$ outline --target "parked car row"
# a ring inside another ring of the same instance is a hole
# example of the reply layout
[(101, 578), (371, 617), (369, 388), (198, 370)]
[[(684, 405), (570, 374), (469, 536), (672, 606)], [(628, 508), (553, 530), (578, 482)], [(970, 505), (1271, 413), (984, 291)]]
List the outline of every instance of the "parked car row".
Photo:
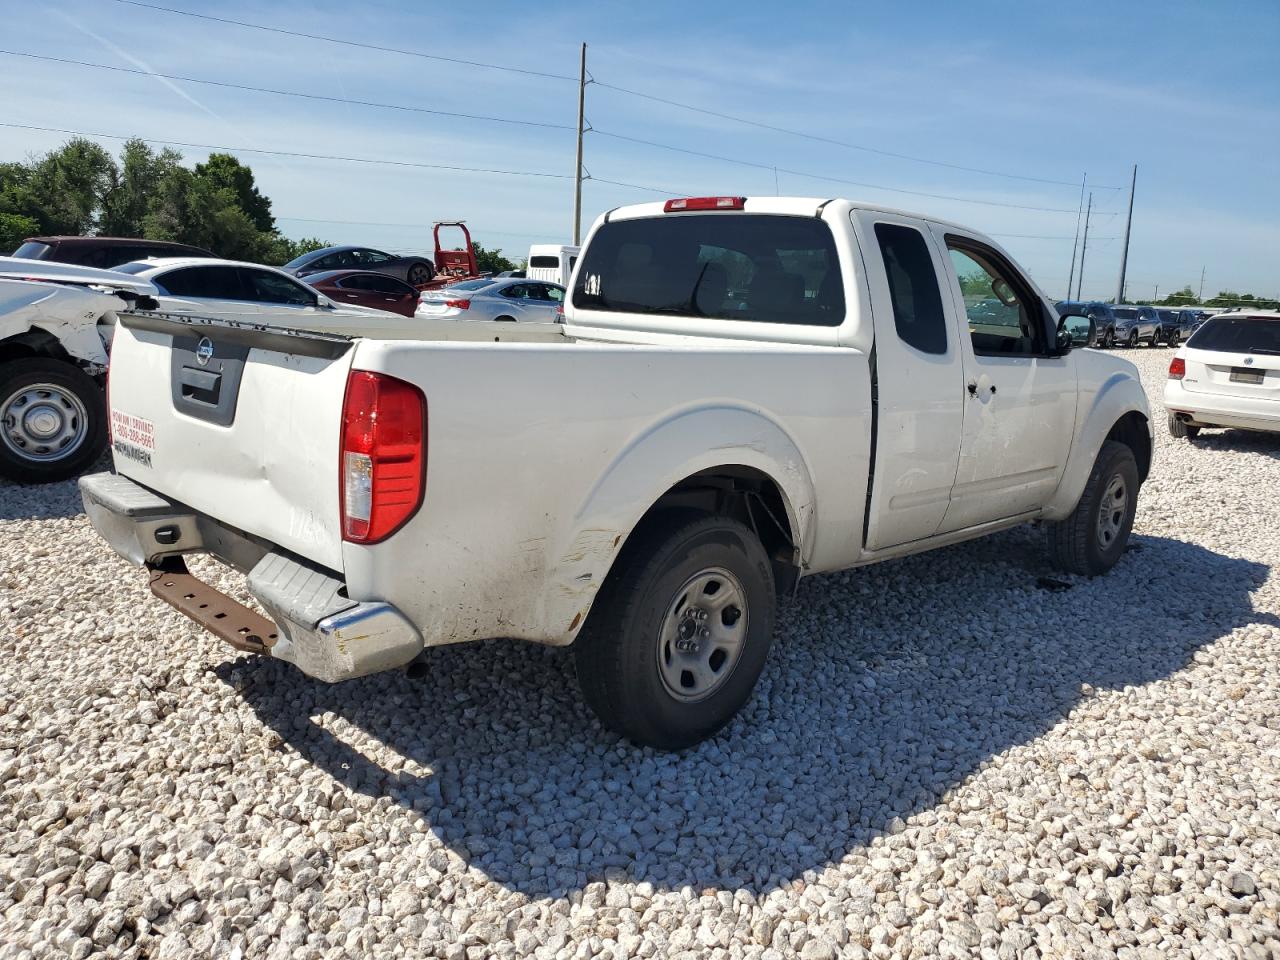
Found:
[(1113, 304), (1101, 301), (1075, 301), (1066, 300), (1057, 302), (1056, 307), (1060, 315), (1071, 313), (1082, 314), (1094, 322), (1094, 345), (1103, 349), (1121, 346), (1135, 348), (1142, 342), (1151, 347), (1176, 346), (1187, 339), (1209, 314), (1204, 310), (1189, 308), (1160, 308), (1144, 305)]

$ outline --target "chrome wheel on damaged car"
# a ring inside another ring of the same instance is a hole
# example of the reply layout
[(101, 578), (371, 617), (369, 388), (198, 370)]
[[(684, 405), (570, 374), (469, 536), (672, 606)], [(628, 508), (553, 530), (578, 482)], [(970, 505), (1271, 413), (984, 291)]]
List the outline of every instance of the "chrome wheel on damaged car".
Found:
[(0, 474), (21, 482), (51, 481), (73, 476), (98, 457), (105, 445), (105, 405), (98, 385), (81, 370), (67, 363), (43, 358), (15, 360), (0, 365)]
[(771, 564), (754, 532), (734, 518), (680, 510), (655, 515), (630, 538), (595, 603), (586, 626), (573, 645), (577, 675), (586, 701), (605, 726), (640, 744), (665, 749), (683, 749), (711, 736), (733, 717), (750, 696), (768, 655), (774, 624), (775, 590)]

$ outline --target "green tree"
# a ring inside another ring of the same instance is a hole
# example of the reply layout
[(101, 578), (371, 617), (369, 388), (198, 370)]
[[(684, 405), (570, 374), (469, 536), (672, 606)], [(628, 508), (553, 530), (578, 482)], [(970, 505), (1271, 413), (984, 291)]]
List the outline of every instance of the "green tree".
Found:
[(472, 241), (480, 273), (498, 273), (517, 269), (517, 265), (503, 255), (500, 249), (487, 249), (477, 242)]
[(1199, 301), (1195, 292), (1189, 284), (1181, 289), (1156, 302), (1160, 305), (1173, 306), (1197, 305)]
[(103, 202), (117, 175), (116, 163), (110, 154), (98, 144), (83, 138), (77, 138), (35, 162), (26, 181), (27, 208), (18, 212), (36, 219), (41, 233), (76, 235), (90, 233), (96, 228)]
[(23, 243), (26, 238), (38, 233), (38, 223), (31, 217), (10, 213), (0, 212), (0, 252), (10, 253)]
[(122, 149), (120, 168), (113, 185), (104, 199), (100, 230), (104, 235), (127, 236), (144, 236), (146, 219), (153, 201), (160, 192), (165, 179), (177, 176), (181, 166), (181, 155), (176, 151), (168, 148), (156, 154), (146, 143), (137, 139), (127, 141)]
[(235, 198), (236, 204), (249, 218), (257, 230), (268, 234), (275, 230), (275, 222), (271, 210), (271, 201), (260, 193), (257, 188), (252, 170), (230, 154), (216, 153), (210, 155), (205, 163), (197, 164), (195, 168), (196, 177), (204, 179), (217, 189), (229, 189)]
[(30, 163), (0, 163), (0, 249), (12, 247), (31, 234), (106, 234), (174, 241), (204, 247), (224, 257), (279, 265), (306, 251), (328, 245), (315, 238), (293, 241), (276, 230), (270, 200), (259, 192), (251, 169), (228, 154), (214, 154), (191, 170), (183, 165), (181, 154), (171, 149), (155, 151), (140, 139), (126, 141), (118, 162), (100, 146), (88, 140), (76, 139)]

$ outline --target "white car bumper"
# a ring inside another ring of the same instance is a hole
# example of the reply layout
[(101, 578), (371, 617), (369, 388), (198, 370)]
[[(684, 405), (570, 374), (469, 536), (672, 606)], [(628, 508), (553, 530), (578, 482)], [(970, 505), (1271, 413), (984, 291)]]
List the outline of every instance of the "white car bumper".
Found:
[(1188, 391), (1180, 380), (1166, 381), (1164, 396), (1165, 406), (1171, 415), (1183, 415), (1188, 423), (1195, 426), (1213, 426), (1272, 432), (1280, 432), (1280, 402), (1268, 399), (1225, 396), (1210, 392)]

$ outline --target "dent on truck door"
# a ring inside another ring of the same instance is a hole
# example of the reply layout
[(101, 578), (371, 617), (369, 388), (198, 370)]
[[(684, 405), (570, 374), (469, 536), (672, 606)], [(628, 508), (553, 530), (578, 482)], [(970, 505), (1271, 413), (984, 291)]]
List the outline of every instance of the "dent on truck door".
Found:
[(1066, 358), (1048, 355), (1050, 327), (1044, 307), (1034, 289), (1000, 253), (972, 239), (949, 232), (940, 238), (948, 251), (951, 296), (962, 324), (961, 339), (965, 371), (965, 397), (960, 459), (951, 503), (939, 532), (947, 532), (1032, 511), (1048, 501), (1059, 483), (1072, 440), (1077, 389), (1074, 365)]
[(863, 255), (873, 312), (878, 389), (876, 450), (866, 541), (868, 549), (879, 549), (931, 536), (936, 532), (947, 510), (958, 461), (963, 410), (963, 368), (958, 337), (946, 314), (946, 300), (938, 279), (946, 275), (940, 252), (929, 240), (922, 221), (871, 211), (855, 211), (852, 216)]

